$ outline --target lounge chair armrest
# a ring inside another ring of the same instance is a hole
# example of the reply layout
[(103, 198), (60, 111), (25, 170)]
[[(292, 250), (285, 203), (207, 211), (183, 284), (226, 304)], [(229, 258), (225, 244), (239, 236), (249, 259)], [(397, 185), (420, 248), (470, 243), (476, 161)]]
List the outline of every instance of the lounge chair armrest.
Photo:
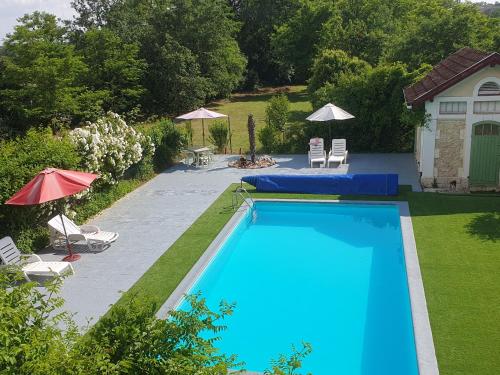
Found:
[(86, 237), (82, 234), (71, 234), (67, 236), (69, 237), (68, 238), (69, 242), (73, 242), (86, 241)]
[(92, 225), (81, 225), (80, 228), (83, 233), (95, 233), (100, 231), (100, 229), (98, 226)]
[(23, 254), (21, 255), (21, 259), (28, 261), (32, 258), (33, 258), (37, 259), (35, 260), (41, 262), (42, 260), (37, 254), (31, 253), (33, 254)]

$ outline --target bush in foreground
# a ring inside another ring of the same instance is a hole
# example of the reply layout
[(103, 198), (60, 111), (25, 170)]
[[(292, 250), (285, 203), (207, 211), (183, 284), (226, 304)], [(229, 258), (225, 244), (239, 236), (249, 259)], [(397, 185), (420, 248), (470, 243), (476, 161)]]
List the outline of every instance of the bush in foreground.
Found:
[[(170, 319), (159, 319), (155, 317), (156, 305), (133, 299), (128, 305), (115, 307), (84, 335), (80, 335), (68, 312), (59, 312), (64, 302), (58, 295), (61, 284), (61, 279), (55, 279), (45, 285), (45, 289), (40, 288), (34, 283), (21, 283), (22, 278), (20, 274), (0, 272), (0, 314), (2, 321), (0, 328), (0, 368), (4, 374), (29, 375), (58, 374), (110, 374), (189, 374), (216, 375), (227, 374), (229, 369), (240, 369), (243, 364), (233, 355), (223, 355), (214, 345), (226, 327), (221, 322), (232, 314), (234, 305), (221, 302), (218, 312), (210, 311), (199, 295), (188, 296), (189, 311), (172, 311)], [(278, 375), (293, 374), (301, 367), (301, 359), (310, 352), (310, 346), (305, 343), (303, 351), (294, 350), (290, 357), (283, 356), (272, 362), (272, 370), (265, 373)]]

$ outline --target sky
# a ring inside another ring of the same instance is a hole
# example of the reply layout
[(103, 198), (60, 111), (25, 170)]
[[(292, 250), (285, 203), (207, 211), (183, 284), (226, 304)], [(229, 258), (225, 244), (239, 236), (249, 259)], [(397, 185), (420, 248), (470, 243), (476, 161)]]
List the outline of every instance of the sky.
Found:
[(65, 19), (71, 19), (74, 13), (74, 12), (70, 4), (72, 0), (0, 0), (0, 41), (4, 38), (7, 33), (11, 33), (17, 22), (17, 19), (27, 13), (33, 12), (37, 10), (54, 14), (59, 17)]
[[(30, 13), (37, 10), (42, 10), (54, 14), (59, 17), (65, 19), (70, 19), (74, 13), (70, 4), (70, 0), (0, 0), (0, 41), (4, 38), (6, 34), (12, 32), (13, 28), (16, 23), (16, 19), (27, 13)], [(493, 3), (496, 1), (494, 0), (486, 0), (486, 2)], [(485, 1), (483, 0), (471, 0), (475, 2)]]

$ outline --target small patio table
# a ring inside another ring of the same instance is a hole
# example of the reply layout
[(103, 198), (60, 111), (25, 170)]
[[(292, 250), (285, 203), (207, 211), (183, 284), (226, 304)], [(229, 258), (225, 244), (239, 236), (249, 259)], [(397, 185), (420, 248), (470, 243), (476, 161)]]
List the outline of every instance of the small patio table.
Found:
[(192, 147), (186, 149), (188, 152), (193, 154), (193, 158), (194, 160), (192, 164), (193, 165), (198, 167), (206, 165), (208, 165), (208, 161), (210, 157), (211, 151), (211, 149), (207, 147)]

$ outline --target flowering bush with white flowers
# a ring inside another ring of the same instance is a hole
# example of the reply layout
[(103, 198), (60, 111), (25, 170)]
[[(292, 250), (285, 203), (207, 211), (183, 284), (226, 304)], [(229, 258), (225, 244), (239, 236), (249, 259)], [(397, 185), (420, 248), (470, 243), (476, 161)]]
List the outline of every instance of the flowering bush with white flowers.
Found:
[(127, 125), (125, 121), (117, 114), (110, 112), (107, 115), (99, 119), (94, 123), (89, 123), (83, 127), (74, 129), (70, 134), (70, 138), (75, 144), (82, 161), (83, 167), (90, 172), (98, 173), (102, 182), (110, 184), (115, 184), (119, 178), (123, 176), (125, 172), (128, 168), (142, 160), (146, 156), (154, 155), (155, 147), (150, 138), (137, 131), (132, 127)]

